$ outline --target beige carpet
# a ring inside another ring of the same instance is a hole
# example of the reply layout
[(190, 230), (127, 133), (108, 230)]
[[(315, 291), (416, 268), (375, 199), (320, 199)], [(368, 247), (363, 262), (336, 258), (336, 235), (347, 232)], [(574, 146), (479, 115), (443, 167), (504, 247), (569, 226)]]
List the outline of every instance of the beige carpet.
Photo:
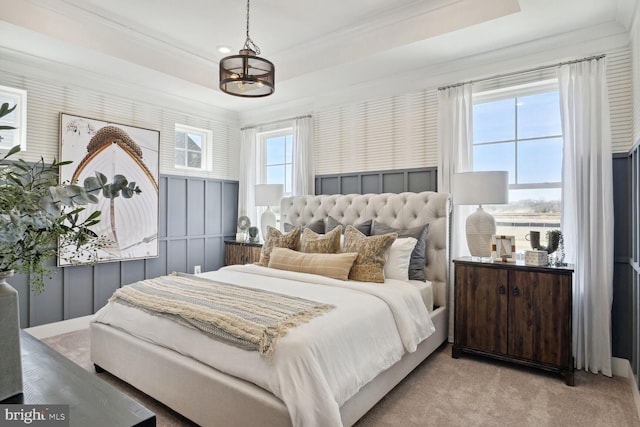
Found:
[[(549, 426), (598, 426), (607, 427), (640, 426), (630, 386), (626, 378), (609, 378), (580, 371), (576, 373), (576, 387), (567, 387), (559, 376), (487, 359), (465, 356), (459, 359), (452, 359), (450, 346), (443, 346), (417, 368), (358, 422), (357, 427), (378, 426)], [(89, 340), (88, 329), (44, 339), (43, 341), (88, 371), (94, 372), (89, 356)], [(194, 424), (137, 390), (107, 373), (98, 376), (123, 391), (157, 414), (158, 426), (190, 426)]]

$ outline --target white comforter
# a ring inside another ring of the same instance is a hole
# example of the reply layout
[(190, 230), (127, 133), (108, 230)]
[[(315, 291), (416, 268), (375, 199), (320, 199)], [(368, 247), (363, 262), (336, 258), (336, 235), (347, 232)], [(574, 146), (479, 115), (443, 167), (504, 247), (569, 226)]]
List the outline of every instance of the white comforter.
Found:
[(208, 338), (199, 332), (176, 323), (121, 304), (110, 303), (95, 314), (92, 321), (111, 325), (150, 342), (175, 350), (231, 375), (244, 379), (270, 391), (284, 402), (288, 409), (294, 426), (342, 426), (339, 407), (377, 375), (398, 361), (405, 352), (414, 352), (419, 343), (433, 333), (435, 329), (418, 290), (412, 286), (403, 282), (389, 279), (383, 284), (348, 281), (344, 282), (320, 276), (271, 269), (254, 265), (228, 267), (201, 275), (218, 281), (279, 292), (335, 305), (335, 309), (314, 319), (308, 323), (292, 329), (278, 342), (272, 362), (255, 352), (243, 350)]

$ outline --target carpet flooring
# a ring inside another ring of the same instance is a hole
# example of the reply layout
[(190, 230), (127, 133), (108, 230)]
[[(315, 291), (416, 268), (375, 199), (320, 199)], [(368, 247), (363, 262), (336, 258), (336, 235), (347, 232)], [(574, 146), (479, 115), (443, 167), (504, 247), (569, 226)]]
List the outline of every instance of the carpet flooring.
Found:
[[(566, 386), (559, 376), (489, 359), (465, 355), (458, 359), (451, 359), (451, 346), (444, 345), (419, 366), (359, 421), (356, 427), (463, 426), (580, 426), (607, 427), (640, 426), (631, 388), (627, 379), (618, 377), (610, 378), (581, 371), (576, 372), (575, 387)], [(51, 347), (90, 372), (94, 372), (89, 356), (89, 329), (42, 339)], [(97, 375), (156, 413), (158, 426), (194, 426), (191, 422), (155, 400), (107, 373)]]

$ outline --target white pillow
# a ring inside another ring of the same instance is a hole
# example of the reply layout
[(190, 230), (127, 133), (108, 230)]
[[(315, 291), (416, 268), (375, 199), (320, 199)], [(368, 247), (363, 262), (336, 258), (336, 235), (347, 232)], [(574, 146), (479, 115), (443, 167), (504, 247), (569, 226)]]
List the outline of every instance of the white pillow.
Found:
[(385, 278), (407, 281), (409, 280), (408, 271), (412, 252), (416, 245), (417, 239), (410, 237), (396, 239), (387, 252), (387, 260), (384, 267), (384, 274)]

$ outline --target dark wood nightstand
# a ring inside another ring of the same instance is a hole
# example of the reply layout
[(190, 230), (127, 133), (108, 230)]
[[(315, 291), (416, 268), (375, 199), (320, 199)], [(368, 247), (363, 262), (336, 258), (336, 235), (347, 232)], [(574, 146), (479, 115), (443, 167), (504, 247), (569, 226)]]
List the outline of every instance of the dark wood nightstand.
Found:
[(454, 343), (451, 354), (456, 359), (463, 352), (479, 354), (560, 373), (568, 385), (574, 385), (574, 366), (572, 354), (572, 267), (542, 267), (528, 266), (521, 263), (485, 262), (475, 262), (469, 258), (455, 259), (455, 288)]
[(260, 258), (260, 255), (263, 243), (258, 243), (240, 242), (233, 240), (227, 240), (225, 243), (225, 254), (224, 265), (246, 264), (251, 263), (258, 262)]

